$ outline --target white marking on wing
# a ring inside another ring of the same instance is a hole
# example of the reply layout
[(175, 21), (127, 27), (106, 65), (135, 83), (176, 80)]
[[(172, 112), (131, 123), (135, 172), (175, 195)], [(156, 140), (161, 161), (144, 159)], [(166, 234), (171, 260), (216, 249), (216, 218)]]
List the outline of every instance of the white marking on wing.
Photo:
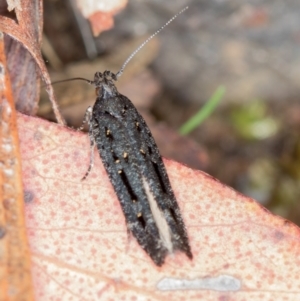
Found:
[(147, 181), (143, 176), (142, 178), (143, 182), (143, 186), (145, 190), (150, 206), (151, 211), (153, 216), (153, 218), (157, 226), (159, 231), (160, 237), (164, 245), (168, 250), (171, 254), (173, 251), (173, 247), (171, 237), (171, 233), (163, 212), (160, 210), (150, 189), (150, 187)]

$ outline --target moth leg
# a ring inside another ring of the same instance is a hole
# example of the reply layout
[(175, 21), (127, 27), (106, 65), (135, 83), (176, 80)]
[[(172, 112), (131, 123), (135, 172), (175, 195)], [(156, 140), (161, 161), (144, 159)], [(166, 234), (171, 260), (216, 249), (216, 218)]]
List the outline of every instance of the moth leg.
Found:
[(82, 131), (83, 130), (86, 123), (90, 121), (92, 113), (92, 108), (93, 107), (89, 106), (86, 111), (81, 125), (80, 127), (75, 130), (80, 131)]
[(86, 112), (83, 124), (84, 126), (84, 123), (88, 122), (89, 126), (89, 130), (90, 146), (90, 161), (88, 169), (84, 176), (81, 180), (85, 180), (88, 176), (94, 164), (94, 151), (96, 143), (93, 135), (93, 129), (91, 121), (92, 109), (92, 107), (88, 107), (88, 108), (86, 111)]

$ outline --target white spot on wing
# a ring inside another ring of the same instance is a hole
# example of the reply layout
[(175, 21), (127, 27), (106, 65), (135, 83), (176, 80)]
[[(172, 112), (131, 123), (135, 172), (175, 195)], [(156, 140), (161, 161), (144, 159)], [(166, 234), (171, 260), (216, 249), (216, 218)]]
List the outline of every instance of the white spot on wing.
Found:
[(164, 215), (162, 211), (159, 208), (151, 191), (149, 185), (147, 181), (143, 176), (142, 178), (143, 182), (143, 186), (145, 190), (150, 206), (151, 211), (153, 216), (153, 218), (157, 226), (159, 231), (160, 237), (164, 245), (168, 250), (171, 254), (173, 251), (173, 247), (172, 243), (170, 230)]

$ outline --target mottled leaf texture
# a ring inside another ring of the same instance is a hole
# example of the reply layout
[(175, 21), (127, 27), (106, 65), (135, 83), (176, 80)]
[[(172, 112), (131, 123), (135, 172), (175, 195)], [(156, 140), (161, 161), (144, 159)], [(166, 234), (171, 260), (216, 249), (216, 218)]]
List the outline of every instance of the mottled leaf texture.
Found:
[(192, 256), (184, 223), (159, 151), (148, 127), (143, 119), (129, 99), (118, 93), (110, 73), (105, 71), (104, 73), (96, 73), (94, 82), (98, 96), (92, 110), (91, 117), (89, 121), (91, 142), (96, 144), (101, 158), (120, 202), (124, 213), (129, 231), (133, 234), (141, 246), (149, 255), (156, 264), (160, 266), (164, 263), (166, 255), (178, 250), (183, 252), (192, 260)]
[(94, 300), (140, 300), (245, 301), (280, 300), (291, 301), (300, 300), (300, 232), (297, 226), (279, 217), (273, 215), (253, 200), (238, 193), (202, 172), (193, 170), (175, 162), (164, 160), (172, 186), (188, 231), (193, 260), (189, 260), (183, 252), (177, 252), (175, 256), (167, 256), (163, 266), (159, 267), (152, 262), (135, 239), (128, 238), (124, 215), (111, 183), (97, 153), (95, 155), (95, 164), (89, 176), (84, 182), (80, 179), (85, 172), (89, 161), (89, 139), (85, 134), (36, 118), (20, 115), (18, 120), (21, 147), (24, 189), (26, 193), (26, 222), (31, 251), (36, 301), (65, 300), (71, 301)]

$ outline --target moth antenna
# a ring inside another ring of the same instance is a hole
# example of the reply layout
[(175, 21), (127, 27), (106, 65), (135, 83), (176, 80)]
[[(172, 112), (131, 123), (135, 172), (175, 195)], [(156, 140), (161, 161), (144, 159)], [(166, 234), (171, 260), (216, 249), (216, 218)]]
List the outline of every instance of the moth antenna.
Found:
[[(85, 81), (90, 84), (94, 84), (94, 81), (89, 80), (84, 78), (78, 77), (74, 78), (71, 78), (63, 80), (59, 80), (57, 81), (51, 82), (51, 85), (54, 85), (60, 83), (71, 81), (76, 80), (80, 80)], [(42, 86), (43, 88), (48, 86), (49, 85), (44, 85)]]
[(153, 34), (142, 43), (127, 59), (124, 63), (120, 70), (117, 72), (116, 77), (117, 78), (119, 78), (122, 74), (126, 66), (129, 62), (144, 46), (153, 38), (159, 33), (175, 19), (186, 10), (188, 9), (188, 6), (187, 6), (184, 8), (179, 12), (175, 15), (160, 28)]

